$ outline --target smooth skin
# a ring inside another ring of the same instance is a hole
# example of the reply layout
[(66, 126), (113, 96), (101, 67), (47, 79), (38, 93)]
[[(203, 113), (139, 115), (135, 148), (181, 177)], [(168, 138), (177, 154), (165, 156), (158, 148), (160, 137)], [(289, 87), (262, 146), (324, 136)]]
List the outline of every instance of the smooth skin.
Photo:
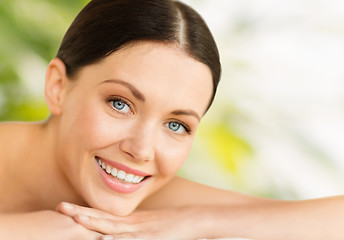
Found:
[[(0, 197), (0, 239), (101, 239), (105, 235), (117, 238), (152, 238), (189, 239), (219, 237), (244, 237), (258, 239), (341, 239), (344, 234), (342, 227), (344, 206), (343, 197), (291, 202), (264, 199), (209, 187), (175, 176), (176, 172), (186, 159), (201, 118), (205, 111), (212, 93), (211, 73), (207, 66), (190, 57), (176, 45), (147, 42), (142, 42), (127, 46), (97, 63), (85, 67), (71, 80), (67, 75), (63, 62), (55, 57), (48, 66), (45, 91), (46, 99), (51, 115), (47, 121), (36, 123), (0, 123)], [(96, 155), (149, 174), (150, 178), (142, 187), (133, 193), (127, 194), (117, 192), (107, 186), (101, 177), (95, 159)]]

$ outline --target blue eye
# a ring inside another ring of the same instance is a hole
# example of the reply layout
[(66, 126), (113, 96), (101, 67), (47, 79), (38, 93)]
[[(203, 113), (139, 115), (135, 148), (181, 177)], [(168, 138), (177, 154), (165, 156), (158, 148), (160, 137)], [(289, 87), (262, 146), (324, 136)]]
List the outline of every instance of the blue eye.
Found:
[(112, 106), (118, 111), (122, 113), (128, 113), (130, 112), (130, 108), (128, 104), (121, 100), (111, 100)]
[(176, 133), (182, 134), (186, 132), (189, 133), (190, 133), (190, 130), (183, 124), (175, 121), (171, 121), (166, 124), (169, 129)]
[(172, 131), (178, 131), (180, 128), (181, 126), (182, 125), (176, 122), (170, 122), (169, 121), (168, 126)]

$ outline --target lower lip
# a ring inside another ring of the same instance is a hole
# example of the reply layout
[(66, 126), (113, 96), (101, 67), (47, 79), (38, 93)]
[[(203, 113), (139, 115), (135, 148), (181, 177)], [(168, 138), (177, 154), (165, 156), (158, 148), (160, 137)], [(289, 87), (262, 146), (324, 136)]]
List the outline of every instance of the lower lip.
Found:
[(119, 181), (115, 178), (104, 171), (96, 161), (96, 164), (103, 180), (108, 187), (113, 190), (120, 193), (125, 193), (127, 194), (132, 193), (136, 191), (140, 188), (147, 182), (149, 181), (150, 177), (144, 179), (144, 180), (137, 184), (128, 183), (124, 183)]

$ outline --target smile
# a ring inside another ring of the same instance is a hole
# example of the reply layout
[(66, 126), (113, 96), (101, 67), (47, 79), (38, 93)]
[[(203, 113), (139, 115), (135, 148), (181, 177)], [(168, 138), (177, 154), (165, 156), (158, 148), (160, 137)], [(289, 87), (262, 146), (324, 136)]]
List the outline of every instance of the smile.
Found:
[(130, 183), (137, 184), (144, 180), (145, 177), (144, 176), (140, 176), (125, 172), (126, 171), (120, 170), (118, 169), (109, 165), (104, 162), (103, 162), (97, 157), (96, 156), (96, 161), (97, 161), (99, 165), (107, 174), (112, 176), (118, 180), (123, 182), (124, 183)]
[(105, 159), (101, 158), (102, 157), (95, 156), (96, 164), (99, 171), (101, 177), (106, 185), (111, 189), (119, 193), (127, 194), (132, 193), (136, 191), (148, 183), (152, 179), (152, 175), (147, 174), (138, 170), (136, 170), (122, 164)]

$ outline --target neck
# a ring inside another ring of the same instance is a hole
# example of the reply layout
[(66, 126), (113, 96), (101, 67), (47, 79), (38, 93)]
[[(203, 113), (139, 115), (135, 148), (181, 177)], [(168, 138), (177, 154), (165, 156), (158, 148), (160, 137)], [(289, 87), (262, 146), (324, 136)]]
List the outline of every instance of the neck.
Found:
[(26, 172), (22, 186), (24, 187), (23, 191), (28, 193), (28, 202), (27, 206), (33, 210), (54, 209), (59, 202), (66, 201), (82, 205), (86, 205), (82, 199), (73, 188), (64, 174), (58, 163), (59, 159), (58, 154), (58, 149), (56, 149), (56, 137), (58, 133), (58, 119), (49, 119), (48, 122), (33, 124), (29, 134), (27, 134), (27, 143), (28, 149), (22, 153), (28, 154), (22, 158), (21, 165)]

